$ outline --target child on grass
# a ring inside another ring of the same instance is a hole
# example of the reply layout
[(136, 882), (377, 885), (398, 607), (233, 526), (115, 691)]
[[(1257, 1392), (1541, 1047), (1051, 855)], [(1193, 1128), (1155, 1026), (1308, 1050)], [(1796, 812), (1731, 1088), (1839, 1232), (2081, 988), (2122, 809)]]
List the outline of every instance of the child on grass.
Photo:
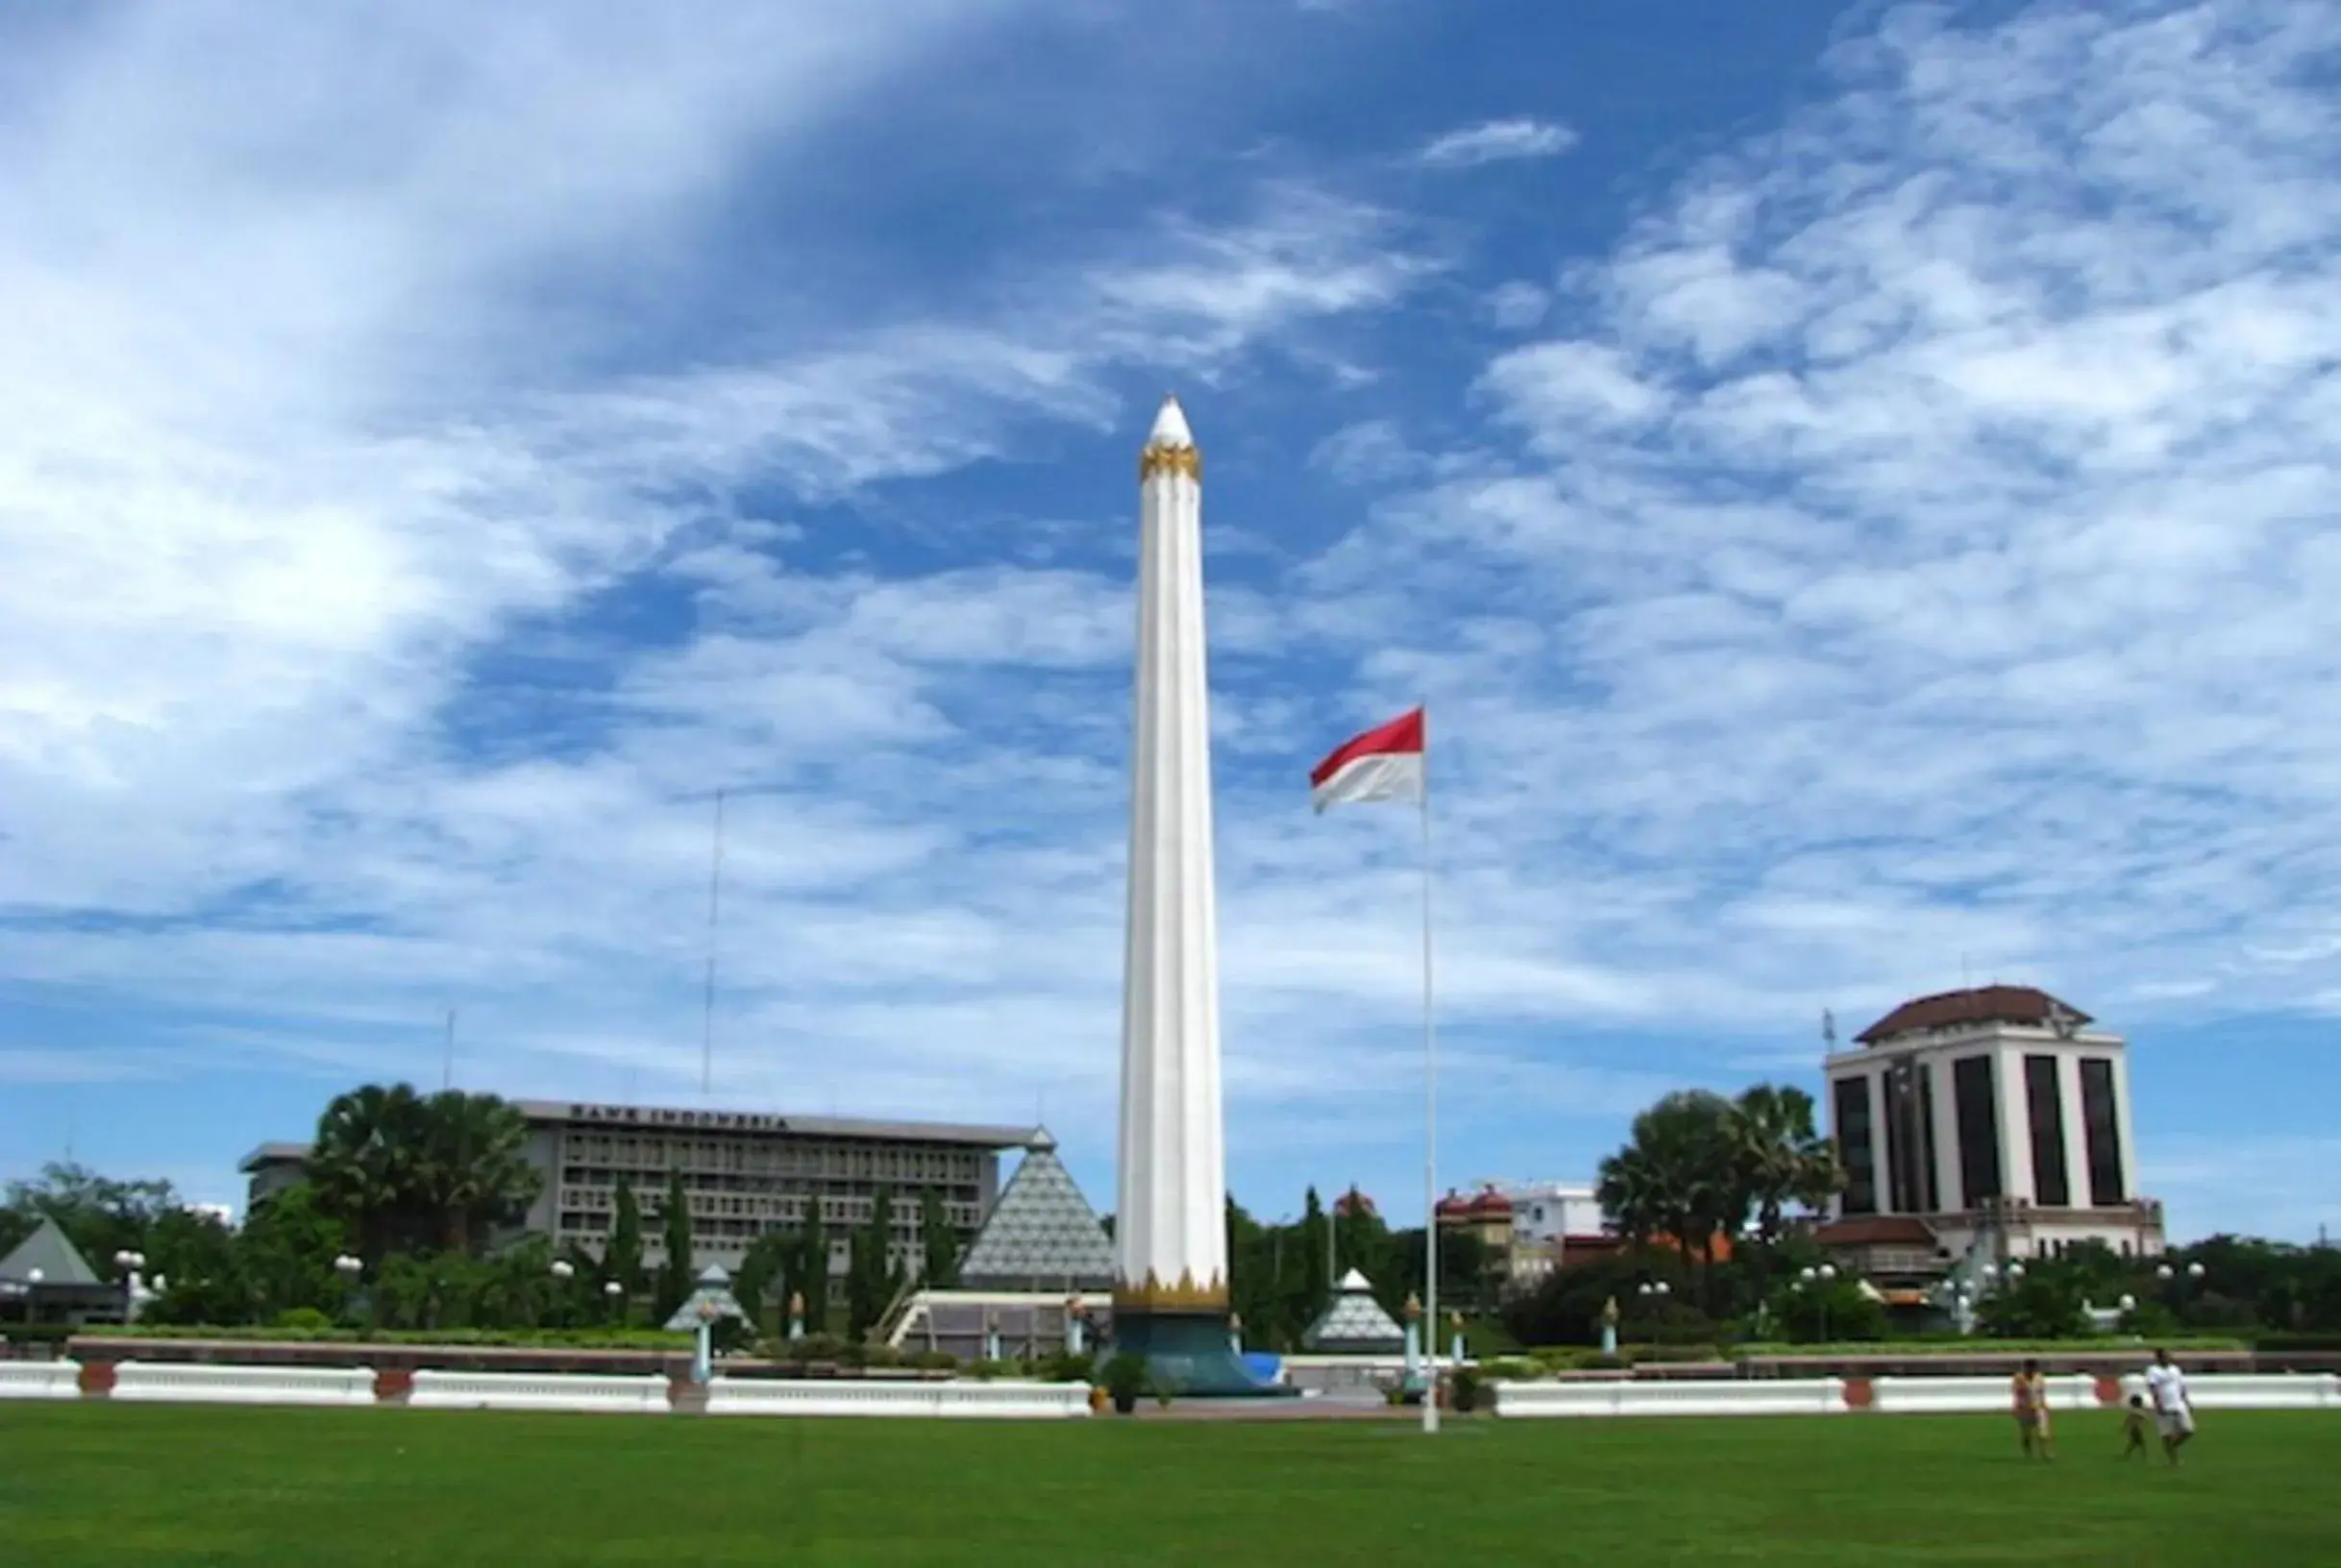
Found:
[(2133, 1394), (2129, 1398), (2124, 1420), (2125, 1440), (2124, 1460), (2133, 1457), (2143, 1458), (2148, 1457), (2147, 1438), (2151, 1421), (2145, 1398), (2139, 1394)]
[(2014, 1411), (2022, 1451), (2027, 1458), (2055, 1458), (2046, 1381), (2035, 1359), (2027, 1359), (2013, 1381)]

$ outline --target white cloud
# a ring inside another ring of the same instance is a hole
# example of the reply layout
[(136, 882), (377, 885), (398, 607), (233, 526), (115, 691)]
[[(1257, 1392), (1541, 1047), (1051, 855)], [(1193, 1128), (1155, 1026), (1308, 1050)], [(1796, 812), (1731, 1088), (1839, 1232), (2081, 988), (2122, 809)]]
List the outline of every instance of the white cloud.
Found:
[(1567, 153), (1579, 143), (1579, 134), (1565, 125), (1527, 117), (1494, 119), (1450, 131), (1429, 140), (1414, 155), (1417, 162), (1430, 168), (1468, 168), (1498, 161), (1548, 159)]
[[(165, 1046), (82, 1052), (12, 1040), (0, 1080), (60, 1081), (271, 1063), (338, 1078), (437, 1058), (429, 1021), (461, 1004), (466, 1078), (506, 1089), (674, 1095), (697, 1081), (712, 793), (730, 791), (716, 1084), (727, 1098), (1019, 1117), (1041, 1092), (1061, 1131), (1109, 1126), (1125, 788), (1127, 579), (1093, 544), (1126, 535), (1126, 474), (1071, 478), (1046, 523), (923, 511), (916, 482), (1131, 419), (1130, 381), (1195, 386), (1218, 521), (1268, 538), (1214, 594), (1231, 1114), (1401, 1127), (1415, 1085), (1415, 846), (1405, 813), (1308, 819), (1298, 772), (1340, 733), (1428, 694), (1438, 747), (1443, 1008), (1483, 1129), (1528, 1106), (1570, 1159), (1693, 1065), (1775, 1071), (1831, 1005), (1844, 1025), (1961, 970), (2052, 984), (2145, 1044), (2159, 1010), (2308, 1005), (2341, 994), (2331, 729), (2334, 490), (2341, 207), (2321, 176), (2335, 110), (2295, 65), (2336, 39), (2319, 12), (2051, 7), (1984, 32), (1906, 11), (1838, 54), (1838, 92), (1698, 170), (1560, 287), (1468, 285), (1512, 338), (1460, 391), (1375, 369), (1336, 328), (1406, 303), (1434, 269), (1395, 214), (1288, 183), (1195, 215), (1141, 202), (1123, 228), (1013, 257), (955, 294), (839, 311), (776, 251), (770, 324), (665, 356), (584, 329), (694, 285), (693, 247), (850, 111), (1007, 7), (932, 5), (924, 31), (812, 12), (702, 28), (596, 13), (471, 61), (449, 12), (406, 11), (378, 85), (310, 95), (297, 60), (208, 86), (178, 7), (124, 12), (127, 43), (58, 64), (1, 136), (0, 286), (21, 313), (0, 351), (0, 772), (12, 924), (0, 974), (175, 1009)], [(1212, 424), (1210, 408), (1252, 387), (1268, 345), (1286, 370), (1352, 367), (1299, 444)], [(1231, 472), (1299, 466), (1344, 482), (1321, 533), (1271, 528)], [(845, 500), (916, 546), (875, 560), (833, 519)], [(612, 78), (599, 47), (652, 58), (679, 101)], [(415, 116), (400, 75), (450, 58), (438, 109)], [(2167, 1196), (2228, 1213), (2176, 1155), (2160, 1165)], [(547, 281), (583, 278), (628, 304), (535, 302)], [(513, 198), (478, 178), (483, 149), (509, 146)], [(312, 55), (357, 53), (305, 19)], [(1700, 1041), (1661, 1063), (1639, 1041)]]
[[(1912, 8), (1838, 54), (1841, 93), (1699, 169), (1605, 260), (1570, 272), (1542, 342), (1497, 355), (1479, 384), (1527, 451), (1518, 460), (1465, 450), (1310, 574), (1322, 595), (1374, 597), (1392, 581), (1506, 621), (1533, 606), (1550, 631), (1540, 646), (1471, 647), (1472, 619), (1408, 622), (1414, 648), (1362, 655), (1360, 685), (1386, 694), (1397, 668), (1443, 707), (1451, 789), (1486, 825), (1481, 854), (1515, 868), (1521, 902), (1499, 909), (1542, 932), (1541, 956), (1637, 976), (1683, 1012), (1800, 1021), (1833, 1001), (1843, 1016), (1956, 981), (1961, 965), (2053, 984), (2138, 1034), (2170, 1003), (2234, 1010), (2305, 1005), (2336, 977), (2322, 893), (2341, 862), (2323, 830), (2341, 791), (2341, 755), (2320, 717), (2339, 668), (2326, 626), (2341, 563), (2319, 499), (2341, 474), (2341, 199), (2303, 183), (2304, 163), (2341, 128), (2310, 63), (2341, 41), (2331, 15), (2275, 6), (2183, 9), (2045, 7), (1988, 30)], [(1622, 884), (1638, 904), (1602, 908)]]

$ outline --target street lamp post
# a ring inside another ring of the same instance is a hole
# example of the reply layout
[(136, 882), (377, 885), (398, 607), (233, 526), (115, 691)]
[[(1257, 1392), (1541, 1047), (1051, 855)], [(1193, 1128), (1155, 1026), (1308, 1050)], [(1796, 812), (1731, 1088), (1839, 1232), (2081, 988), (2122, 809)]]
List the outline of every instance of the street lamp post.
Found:
[(625, 1294), (625, 1286), (621, 1282), (613, 1279), (604, 1283), (603, 1292), (608, 1314), (614, 1323), (623, 1310), (622, 1302)]
[(575, 1266), (568, 1260), (556, 1258), (551, 1262), (549, 1272), (554, 1281), (553, 1314), (554, 1327), (569, 1327), (567, 1320), (570, 1314), (570, 1296), (569, 1286), (576, 1274)]
[(333, 1267), (342, 1281), (344, 1295), (342, 1309), (344, 1317), (355, 1322), (357, 1314), (356, 1297), (363, 1265), (362, 1259), (343, 1252), (334, 1258)]
[(135, 1250), (125, 1249), (114, 1254), (114, 1262), (122, 1270), (125, 1294), (124, 1309), (124, 1322), (128, 1324), (136, 1321), (141, 1295), (139, 1275), (145, 1264), (144, 1255)]

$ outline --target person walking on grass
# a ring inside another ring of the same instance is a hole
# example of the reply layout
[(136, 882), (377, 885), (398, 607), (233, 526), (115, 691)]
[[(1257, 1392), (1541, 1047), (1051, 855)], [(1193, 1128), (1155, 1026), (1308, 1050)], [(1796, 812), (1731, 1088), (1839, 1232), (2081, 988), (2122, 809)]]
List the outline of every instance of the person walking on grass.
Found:
[(2176, 1465), (2181, 1462), (2181, 1451), (2194, 1434), (2195, 1425), (2184, 1373), (2173, 1362), (2167, 1349), (2156, 1349), (2154, 1363), (2145, 1374), (2149, 1396), (2154, 1407), (2162, 1445), (2169, 1463)]
[(2013, 1380), (2014, 1412), (2021, 1449), (2025, 1457), (2054, 1460), (2055, 1457), (2046, 1382), (2036, 1359), (2027, 1359)]
[(2148, 1456), (2147, 1439), (2151, 1419), (2145, 1396), (2134, 1394), (2128, 1399), (2124, 1416), (2125, 1445), (2123, 1456), (2125, 1461), (2133, 1457), (2144, 1458)]

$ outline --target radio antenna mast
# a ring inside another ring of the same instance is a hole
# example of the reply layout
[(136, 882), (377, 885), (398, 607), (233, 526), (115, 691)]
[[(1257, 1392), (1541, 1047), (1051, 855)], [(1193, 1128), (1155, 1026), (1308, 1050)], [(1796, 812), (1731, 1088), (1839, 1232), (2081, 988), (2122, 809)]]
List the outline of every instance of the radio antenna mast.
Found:
[(724, 842), (724, 814), (726, 792), (720, 789), (716, 795), (710, 881), (708, 929), (708, 945), (705, 974), (702, 1097), (711, 1096), (712, 1052), (717, 969), (717, 943), (720, 916), (720, 893)]

